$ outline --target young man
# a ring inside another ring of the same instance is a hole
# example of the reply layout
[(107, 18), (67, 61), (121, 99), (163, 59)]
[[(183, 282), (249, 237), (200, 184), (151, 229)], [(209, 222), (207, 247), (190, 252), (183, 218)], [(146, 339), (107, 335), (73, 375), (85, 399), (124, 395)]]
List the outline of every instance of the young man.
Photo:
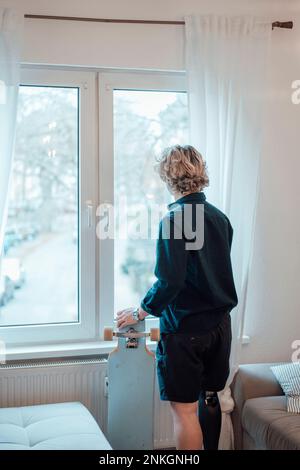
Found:
[(228, 218), (219, 210), (207, 202), (203, 190), (209, 183), (205, 163), (200, 153), (191, 146), (176, 146), (165, 150), (158, 165), (159, 174), (176, 200), (168, 206), (169, 212), (160, 223), (155, 273), (157, 280), (145, 296), (138, 309), (126, 309), (118, 312), (118, 327), (125, 327), (144, 320), (148, 314), (160, 317), (161, 338), (157, 348), (157, 368), (161, 399), (170, 401), (173, 416), (176, 445), (178, 450), (199, 450), (203, 448), (210, 449), (217, 449), (221, 420), (221, 414), (216, 391), (220, 391), (224, 388), (229, 372), (229, 361), (231, 342), (230, 310), (237, 305), (237, 300), (232, 271), (230, 255), (233, 231)]

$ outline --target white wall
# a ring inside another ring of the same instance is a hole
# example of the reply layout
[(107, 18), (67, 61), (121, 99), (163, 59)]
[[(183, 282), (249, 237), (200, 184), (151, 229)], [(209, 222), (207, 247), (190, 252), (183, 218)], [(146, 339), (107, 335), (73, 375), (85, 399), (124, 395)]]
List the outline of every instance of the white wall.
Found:
[[(297, 151), (300, 138), (300, 105), (293, 105), (290, 100), (291, 82), (300, 78), (300, 2), (295, 0), (136, 0), (85, 0), (0, 0), (0, 4), (15, 5), (27, 13), (112, 18), (165, 19), (181, 20), (186, 13), (221, 13), (236, 14), (245, 13), (268, 17), (273, 20), (294, 20), (295, 24), (293, 31), (273, 30), (269, 66), (269, 91), (265, 125), (254, 257), (250, 278), (249, 295), (245, 332), (251, 336), (251, 343), (243, 348), (243, 362), (256, 362), (284, 360), (290, 359), (292, 341), (300, 338), (300, 310), (299, 293), (300, 241), (299, 194), (300, 156)], [(67, 64), (89, 66), (146, 68), (184, 70), (184, 30), (182, 26), (130, 25), (26, 20), (23, 61), (27, 63)]]
[[(26, 19), (25, 24), (25, 35), (23, 57), (24, 62), (81, 65), (89, 66), (98, 65), (108, 67), (129, 67), (179, 70), (184, 68), (184, 30), (183, 26), (110, 24)], [(38, 14), (61, 15), (108, 18), (153, 19), (182, 20), (184, 15), (192, 13), (231, 12), (238, 14), (242, 12), (263, 15), (275, 20), (279, 18), (285, 19), (288, 11), (293, 9), (297, 2), (293, 0), (142, 0), (66, 0), (0, 0), (0, 4), (15, 5), (26, 13)], [(279, 38), (281, 34), (277, 31), (273, 34)]]

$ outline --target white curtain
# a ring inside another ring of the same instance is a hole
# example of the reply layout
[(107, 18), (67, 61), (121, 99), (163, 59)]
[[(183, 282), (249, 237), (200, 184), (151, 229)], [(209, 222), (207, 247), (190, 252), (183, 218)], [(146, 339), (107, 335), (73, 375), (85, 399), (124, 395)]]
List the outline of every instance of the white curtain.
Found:
[(231, 371), (226, 390), (219, 395), (223, 412), (222, 429), (219, 447), (230, 449), (233, 445), (232, 429), (230, 415), (234, 405), (228, 388), (238, 367), (243, 328), (243, 318), (245, 310), (249, 267), (251, 263), (261, 144), (261, 131), (263, 123), (263, 112), (262, 101), (266, 91), (265, 76), (265, 67), (271, 28), (271, 23), (252, 17), (233, 17), (209, 15), (205, 16), (189, 16), (185, 18), (186, 28), (186, 65), (188, 80), (188, 86), (191, 138), (191, 143), (200, 150), (207, 162), (210, 179), (210, 186), (206, 192), (208, 200), (226, 213), (231, 220), (234, 230), (234, 238), (232, 250), (232, 259), (239, 304), (232, 312), (233, 339), (231, 358)]
[[(14, 140), (16, 119), (19, 81), (19, 59), (23, 22), (22, 17), (13, 10), (8, 8), (0, 8), (0, 255), (2, 250), (7, 212), (8, 191), (12, 165)], [(0, 257), (0, 269), (1, 267), (1, 255)]]

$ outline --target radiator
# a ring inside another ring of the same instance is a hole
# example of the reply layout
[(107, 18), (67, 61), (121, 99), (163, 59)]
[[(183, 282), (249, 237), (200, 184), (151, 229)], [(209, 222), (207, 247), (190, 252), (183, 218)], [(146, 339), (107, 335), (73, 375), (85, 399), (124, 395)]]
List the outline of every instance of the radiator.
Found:
[[(90, 411), (105, 434), (107, 426), (106, 364), (106, 359), (84, 359), (82, 360), (67, 360), (48, 362), (37, 361), (19, 364), (8, 364), (0, 366), (0, 408), (42, 404), (75, 401), (83, 403)], [(168, 402), (160, 402), (156, 382), (155, 399), (155, 429), (154, 444), (155, 448), (165, 448), (174, 447), (172, 422)]]

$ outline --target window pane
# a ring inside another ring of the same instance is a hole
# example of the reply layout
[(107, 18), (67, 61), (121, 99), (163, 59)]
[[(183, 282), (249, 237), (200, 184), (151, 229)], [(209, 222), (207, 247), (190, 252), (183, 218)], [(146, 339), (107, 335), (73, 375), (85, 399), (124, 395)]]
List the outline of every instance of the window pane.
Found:
[[(157, 236), (158, 224), (154, 226), (146, 237), (144, 232), (141, 238), (131, 237), (131, 229), (141, 224), (141, 212), (147, 219), (150, 208), (157, 204), (163, 207), (170, 202), (170, 196), (154, 169), (155, 159), (165, 147), (176, 144), (186, 144), (188, 137), (188, 121), (187, 100), (186, 93), (144, 91), (114, 90), (114, 130), (115, 184), (114, 188), (115, 198), (116, 225), (114, 258), (115, 276), (114, 301), (115, 312), (123, 308), (131, 306), (137, 306), (154, 280), (153, 274), (155, 259), (155, 237)], [(124, 232), (124, 225), (119, 216), (127, 211), (129, 217), (128, 238)]]
[(78, 321), (78, 181), (78, 88), (34, 86), (21, 86), (20, 90), (14, 161), (5, 238), (0, 283), (0, 326), (71, 322)]

